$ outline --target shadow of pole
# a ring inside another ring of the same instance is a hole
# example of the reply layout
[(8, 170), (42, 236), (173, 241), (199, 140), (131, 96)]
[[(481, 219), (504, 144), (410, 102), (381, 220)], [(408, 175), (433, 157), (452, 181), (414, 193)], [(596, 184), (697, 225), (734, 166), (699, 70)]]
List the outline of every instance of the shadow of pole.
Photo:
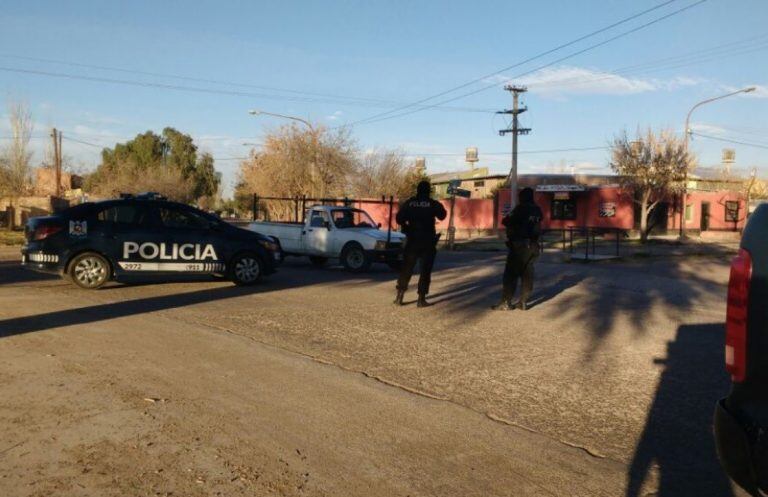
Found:
[(655, 463), (658, 470), (658, 491), (652, 494), (661, 497), (727, 497), (733, 495), (730, 481), (720, 467), (714, 447), (711, 410), (716, 401), (727, 393), (730, 384), (723, 363), (724, 325), (716, 324), (683, 325), (678, 328), (675, 341), (668, 343), (666, 359), (655, 359), (654, 362), (665, 366), (657, 388), (654, 400), (649, 410), (644, 430), (636, 448), (628, 473), (626, 497), (637, 497), (641, 495), (641, 488)]

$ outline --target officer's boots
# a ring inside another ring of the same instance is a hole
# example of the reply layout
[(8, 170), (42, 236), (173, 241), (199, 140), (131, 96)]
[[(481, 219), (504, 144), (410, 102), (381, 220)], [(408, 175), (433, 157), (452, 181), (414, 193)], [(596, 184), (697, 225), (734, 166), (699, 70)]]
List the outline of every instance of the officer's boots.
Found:
[(419, 294), (417, 302), (417, 307), (420, 307), (419, 308), (432, 306), (433, 304), (427, 301), (426, 299), (426, 295), (422, 294)]
[(396, 297), (394, 301), (394, 305), (402, 306), (404, 297), (405, 291), (401, 290), (397, 290)]
[(511, 303), (512, 297), (503, 292), (500, 302), (492, 307), (493, 310), (498, 310), (503, 311), (512, 310), (516, 307)]

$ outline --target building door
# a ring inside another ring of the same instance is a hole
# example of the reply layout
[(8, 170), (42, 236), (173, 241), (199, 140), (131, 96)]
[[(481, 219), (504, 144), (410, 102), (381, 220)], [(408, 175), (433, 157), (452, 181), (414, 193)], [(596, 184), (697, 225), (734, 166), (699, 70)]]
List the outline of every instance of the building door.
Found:
[(710, 202), (702, 202), (701, 207), (701, 216), (700, 227), (701, 231), (705, 231), (709, 230), (710, 222)]

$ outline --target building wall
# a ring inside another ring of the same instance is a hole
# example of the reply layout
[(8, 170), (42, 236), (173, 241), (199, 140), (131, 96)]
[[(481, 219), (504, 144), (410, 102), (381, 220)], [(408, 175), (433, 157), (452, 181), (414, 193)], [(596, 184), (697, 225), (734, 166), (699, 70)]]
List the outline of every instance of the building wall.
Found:
[[(701, 229), (702, 214), (703, 210), (702, 204), (708, 202), (710, 206), (709, 217), (709, 231), (737, 231), (743, 229), (746, 221), (746, 200), (739, 192), (731, 191), (708, 192), (694, 191), (688, 194), (686, 202), (692, 208), (691, 218), (685, 221), (686, 230), (697, 231)], [(737, 222), (725, 222), (726, 201), (737, 201), (739, 206)], [(668, 224), (669, 228), (679, 229), (679, 210), (670, 208), (669, 214), (670, 218)]]
[[(634, 218), (633, 203), (631, 198), (625, 191), (618, 187), (602, 187), (585, 190), (581, 192), (571, 192), (570, 196), (576, 202), (576, 220), (560, 220), (552, 219), (552, 204), (555, 194), (548, 192), (535, 192), (534, 200), (541, 209), (544, 217), (542, 224), (543, 229), (560, 229), (568, 227), (591, 227), (614, 228), (629, 230), (633, 228)], [(503, 217), (511, 206), (511, 190), (505, 189), (499, 192), (499, 220)], [(615, 205), (615, 215), (611, 217), (599, 217), (601, 206), (606, 203), (611, 203)]]
[(6, 212), (12, 205), (15, 216), (13, 225), (19, 227), (24, 225), (28, 218), (49, 215), (55, 211), (69, 207), (69, 201), (51, 196), (28, 196), (15, 198), (5, 197), (0, 197), (0, 211)]

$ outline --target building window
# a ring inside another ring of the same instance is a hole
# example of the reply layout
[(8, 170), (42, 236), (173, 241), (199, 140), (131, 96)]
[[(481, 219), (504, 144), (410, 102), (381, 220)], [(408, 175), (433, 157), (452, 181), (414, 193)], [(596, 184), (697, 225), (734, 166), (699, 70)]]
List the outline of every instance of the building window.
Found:
[(552, 203), (551, 216), (552, 220), (576, 220), (576, 204), (574, 200), (570, 199), (567, 200), (553, 199)]
[(688, 222), (692, 221), (693, 215), (693, 207), (690, 203), (685, 206), (685, 220)]
[(485, 181), (483, 180), (477, 180), (479, 181), (474, 181), (474, 187), (484, 187), (485, 185)]
[(725, 222), (738, 222), (739, 212), (739, 202), (735, 201), (725, 201)]

